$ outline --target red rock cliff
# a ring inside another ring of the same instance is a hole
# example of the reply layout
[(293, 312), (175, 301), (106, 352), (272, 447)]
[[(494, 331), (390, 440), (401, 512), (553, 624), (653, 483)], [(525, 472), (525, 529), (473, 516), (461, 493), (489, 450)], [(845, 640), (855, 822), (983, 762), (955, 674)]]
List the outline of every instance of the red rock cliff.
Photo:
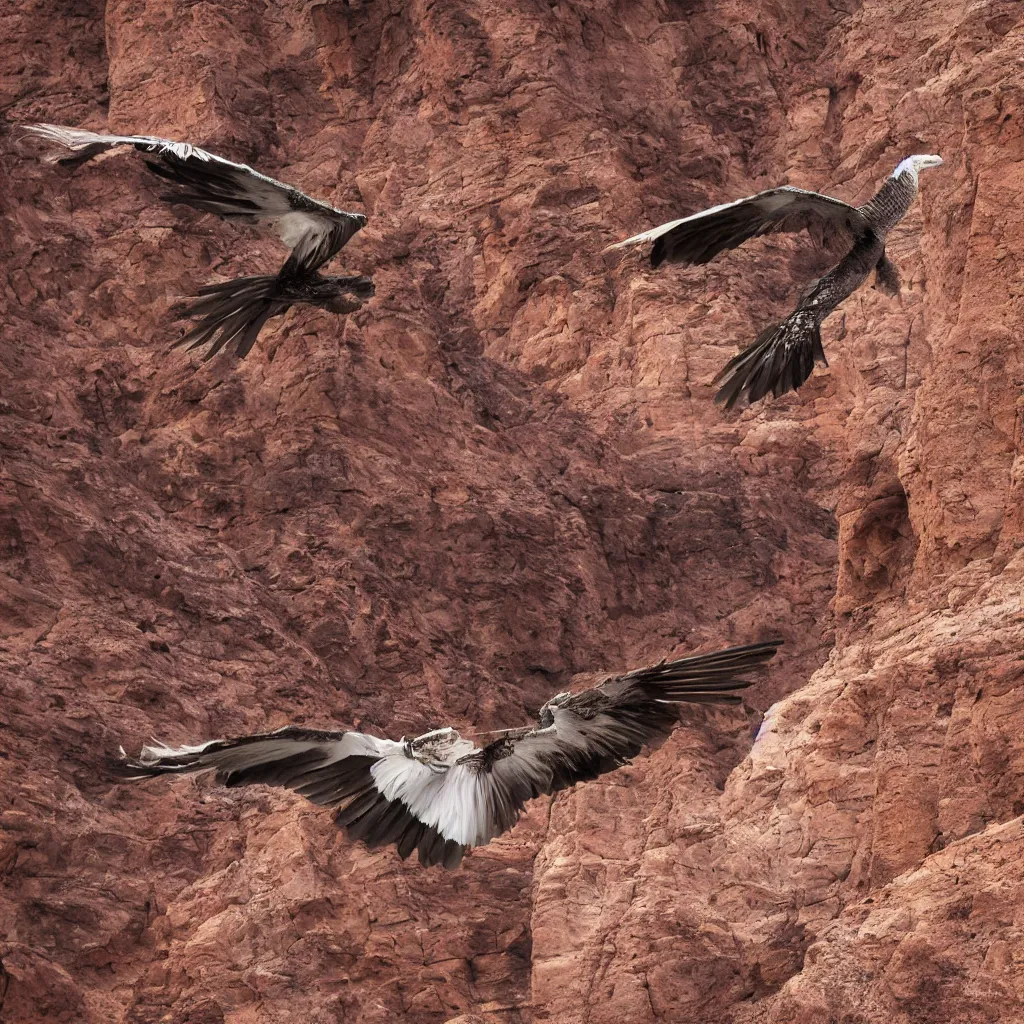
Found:
[[(1014, 0), (762, 3), (752, 0), (217, 2), (30, 0), (1, 16), (0, 69), (7, 122), (42, 120), (192, 139), (372, 217), (339, 264), (375, 275), (377, 298), (348, 320), (302, 309), (272, 324), (249, 360), (199, 365), (168, 351), (168, 307), (210, 279), (268, 270), (282, 258), (276, 242), (160, 204), (138, 162), (119, 158), (69, 174), (42, 165), (6, 131), (0, 230), (0, 873), (0, 1018), (12, 1022), (243, 1024), (471, 1020), (576, 1024), (1006, 1021), (1024, 1018), (1024, 840), (1022, 328), (1024, 13)], [(324, 812), (285, 792), (220, 790), (205, 780), (111, 787), (97, 758), (155, 735), (172, 742), (302, 722), (413, 734), (439, 722), (488, 730), (520, 722), (555, 689), (680, 650), (778, 634), (788, 643), (751, 703), (772, 711), (752, 749), (755, 716), (698, 710), (654, 756), (533, 808), (518, 828), (446, 875), (347, 843)], [(945, 156), (889, 247), (906, 281), (898, 301), (865, 287), (825, 327), (830, 367), (793, 396), (729, 417), (711, 404), (714, 370), (792, 299), (801, 248), (776, 239), (694, 271), (603, 261), (603, 245), (670, 216), (785, 181), (861, 201), (912, 151)]]

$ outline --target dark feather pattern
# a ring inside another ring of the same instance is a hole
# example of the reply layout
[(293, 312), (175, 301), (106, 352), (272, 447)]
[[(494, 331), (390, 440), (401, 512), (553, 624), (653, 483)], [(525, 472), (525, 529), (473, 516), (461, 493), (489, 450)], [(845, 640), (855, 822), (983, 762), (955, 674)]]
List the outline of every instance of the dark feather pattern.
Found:
[(816, 360), (828, 365), (821, 342), (820, 327), (813, 316), (799, 309), (780, 324), (773, 325), (761, 333), (753, 344), (729, 361), (715, 378), (714, 384), (723, 383), (714, 400), (730, 410), (742, 396), (752, 403), (764, 397), (770, 390), (777, 398), (790, 390), (795, 390), (809, 378)]
[(898, 270), (883, 252), (876, 266), (876, 283), (880, 290), (890, 297), (896, 297), (900, 294), (901, 282)]
[[(780, 641), (769, 641), (707, 654), (672, 660), (614, 677), (578, 694), (556, 694), (541, 711), (541, 725), (512, 731), (480, 749), (450, 729), (435, 730), (409, 741), (390, 741), (355, 732), (335, 732), (293, 727), (247, 737), (214, 741), (194, 747), (147, 746), (136, 759), (123, 756), (112, 768), (122, 779), (212, 771), (219, 782), (230, 787), (261, 784), (288, 788), (313, 802), (335, 808), (334, 821), (353, 839), (373, 849), (394, 843), (402, 860), (416, 850), (420, 864), (457, 868), (469, 847), (482, 845), (514, 826), (528, 800), (564, 789), (616, 769), (669, 734), (679, 718), (681, 703), (725, 703), (739, 700), (735, 692), (751, 684), (749, 674), (764, 665), (775, 653)], [(210, 296), (223, 295), (225, 288), (211, 288)]]
[(275, 732), (208, 742), (200, 747), (186, 748), (176, 751), (165, 748), (147, 748), (157, 750), (160, 756), (150, 761), (123, 756), (108, 765), (108, 770), (116, 776), (133, 779), (168, 774), (188, 773), (219, 767), (218, 760), (268, 741), (282, 741), (295, 744), (328, 744), (339, 740), (346, 734), (342, 732), (306, 729), (296, 726), (289, 726)]
[(74, 153), (59, 162), (77, 166), (114, 147), (130, 147), (146, 155), (145, 164), (154, 175), (178, 188), (160, 195), (162, 201), (186, 206), (230, 220), (272, 227), (292, 251), (276, 276), (247, 277), (199, 291), (201, 298), (183, 311), (185, 316), (201, 318), (176, 344), (193, 349), (206, 346), (205, 360), (231, 345), (238, 359), (250, 352), (267, 321), (301, 302), (340, 314), (354, 312), (374, 291), (366, 278), (320, 276), (319, 270), (367, 223), (365, 215), (338, 210), (249, 167), (229, 161), (190, 144), (146, 136), (109, 135), (45, 124), (26, 127), (29, 133)]
[(923, 155), (905, 159), (870, 201), (856, 208), (832, 197), (787, 186), (775, 188), (658, 226), (614, 245), (611, 250), (652, 241), (651, 263), (654, 268), (665, 262), (704, 264), (755, 236), (806, 229), (818, 245), (845, 252), (843, 258), (809, 288), (790, 317), (763, 330), (753, 344), (733, 358), (714, 379), (722, 385), (715, 399), (729, 409), (743, 398), (752, 404), (771, 393), (777, 397), (805, 383), (817, 362), (827, 365), (821, 340), (820, 325), (875, 269), (879, 288), (893, 297), (899, 293), (899, 275), (885, 255), (885, 239), (891, 229), (903, 218), (917, 194), (919, 168), (942, 164), (938, 157)]
[(405, 860), (417, 847), (427, 830), (426, 826), (417, 819), (413, 819), (403, 832), (397, 844), (397, 852), (400, 859)]
[(239, 359), (248, 354), (262, 326), (272, 317), (286, 312), (292, 303), (279, 301), (278, 278), (274, 275), (243, 278), (200, 289), (200, 298), (188, 306), (176, 310), (179, 319), (199, 317), (199, 321), (171, 346), (188, 346), (189, 350), (210, 344), (203, 360), (208, 360), (233, 341), (237, 342), (235, 352)]
[(651, 265), (656, 268), (664, 262), (701, 265), (708, 262), (724, 251), (735, 248), (751, 238), (770, 233), (814, 230), (819, 243), (830, 248), (844, 244), (848, 247), (867, 224), (861, 212), (845, 203), (817, 193), (783, 186), (691, 216), (655, 237), (651, 255)]
[[(666, 737), (679, 719), (679, 702), (702, 703), (737, 703), (740, 699), (731, 692), (752, 685), (743, 675), (758, 669), (773, 657), (782, 641), (773, 640), (705, 655), (673, 660), (606, 680), (598, 686), (574, 695), (561, 695), (549, 703), (551, 724), (529, 732), (499, 739), (465, 760), (477, 771), (491, 776), (495, 834), (513, 826), (527, 801), (541, 794), (552, 794), (622, 766), (647, 746)], [(557, 741), (560, 727), (584, 737), (583, 745)]]

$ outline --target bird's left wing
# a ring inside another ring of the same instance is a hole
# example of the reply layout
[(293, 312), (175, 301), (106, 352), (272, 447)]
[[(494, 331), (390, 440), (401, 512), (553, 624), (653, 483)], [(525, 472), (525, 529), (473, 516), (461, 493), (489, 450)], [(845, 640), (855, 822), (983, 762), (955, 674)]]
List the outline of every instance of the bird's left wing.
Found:
[(789, 186), (782, 186), (663, 224), (608, 247), (605, 252), (652, 241), (651, 263), (655, 268), (665, 261), (690, 264), (705, 264), (725, 250), (734, 248), (753, 237), (774, 232), (793, 232), (805, 229), (817, 231), (821, 242), (830, 246), (839, 238), (849, 243), (869, 228), (868, 220), (860, 210), (832, 197)]
[(480, 832), (476, 843), (484, 842), (512, 827), (529, 799), (559, 791), (578, 782), (593, 779), (628, 762), (646, 745), (654, 745), (665, 738), (679, 719), (679, 703), (740, 703), (735, 691), (753, 684), (745, 675), (763, 666), (775, 653), (782, 642), (774, 640), (671, 661), (610, 678), (593, 688), (549, 703), (550, 719), (540, 728), (515, 732), (461, 759), (451, 774), (460, 773), (460, 798), (472, 805), (472, 819)]
[(183, 190), (162, 194), (163, 201), (185, 204), (227, 219), (237, 219), (270, 227), (293, 250), (285, 266), (296, 272), (311, 272), (336, 254), (366, 222), (365, 215), (341, 211), (313, 199), (297, 189), (246, 166), (224, 159), (191, 144), (147, 136), (119, 136), (48, 124), (26, 125), (26, 132), (71, 152), (69, 157), (52, 156), (48, 159), (74, 167), (114, 147), (131, 147), (154, 158), (145, 160), (152, 173), (181, 186)]

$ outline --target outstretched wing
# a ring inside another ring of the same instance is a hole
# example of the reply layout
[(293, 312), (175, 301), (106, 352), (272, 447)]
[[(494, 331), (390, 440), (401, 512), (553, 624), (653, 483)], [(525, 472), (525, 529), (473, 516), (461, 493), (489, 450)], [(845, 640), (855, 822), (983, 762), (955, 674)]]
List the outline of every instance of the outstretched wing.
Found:
[(593, 779), (628, 762), (645, 747), (666, 738), (679, 718), (679, 703), (740, 703), (734, 691), (753, 685), (744, 676), (768, 662), (782, 642), (774, 640), (671, 661), (606, 680), (598, 686), (545, 707), (551, 716), (542, 713), (542, 727), (509, 735), (464, 758), (456, 767), (472, 778), (462, 783), (465, 795), (475, 798), (474, 818), (485, 828), (485, 840), (505, 831), (515, 823), (528, 800), (543, 794), (552, 794), (581, 781)]
[(661, 225), (608, 247), (608, 251), (654, 241), (650, 262), (655, 267), (666, 261), (675, 263), (705, 264), (724, 250), (735, 248), (752, 237), (775, 232), (794, 232), (805, 228), (815, 233), (821, 243), (830, 246), (842, 241), (850, 243), (869, 227), (867, 217), (858, 209), (831, 197), (789, 186), (782, 186)]
[(146, 746), (138, 758), (123, 757), (113, 768), (120, 777), (135, 779), (164, 774), (216, 770), (218, 780), (229, 786), (259, 783), (287, 787), (319, 804), (339, 805), (335, 820), (350, 836), (373, 848), (394, 842), (403, 859), (418, 848), (421, 863), (456, 867), (469, 847), (483, 845), (513, 826), (529, 798), (555, 792), (618, 767), (649, 744), (666, 737), (678, 719), (678, 703), (737, 703), (736, 691), (752, 684), (744, 676), (772, 658), (781, 641), (771, 641), (668, 662), (616, 677), (575, 696), (562, 695), (544, 709), (541, 728), (518, 730), (480, 750), (446, 729), (404, 744), (352, 732), (325, 732), (289, 727), (270, 733), (179, 748)]
[(466, 847), (448, 840), (419, 818), (400, 800), (384, 795), (376, 776), (385, 767), (385, 777), (402, 776), (411, 787), (435, 776), (435, 771), (411, 755), (408, 745), (355, 732), (335, 732), (286, 727), (275, 732), (208, 742), (203, 745), (174, 748), (158, 745), (145, 746), (137, 758), (124, 756), (110, 766), (113, 773), (124, 779), (139, 779), (168, 774), (190, 774), (214, 770), (218, 782), (230, 787), (253, 784), (286, 787), (320, 805), (338, 805), (335, 821), (354, 839), (362, 840), (371, 849), (394, 841), (403, 860), (417, 847), (423, 864), (444, 863), (447, 868), (457, 866)]
[(221, 217), (269, 226), (293, 251), (284, 267), (297, 274), (309, 273), (333, 257), (366, 222), (365, 215), (341, 211), (315, 200), (295, 188), (271, 178), (246, 165), (228, 161), (191, 144), (147, 136), (118, 136), (47, 124), (26, 125), (27, 132), (72, 152), (74, 156), (49, 158), (74, 167), (114, 147), (129, 146), (156, 158), (145, 161), (153, 173), (182, 187), (181, 191), (168, 192), (160, 197), (167, 202), (184, 204)]

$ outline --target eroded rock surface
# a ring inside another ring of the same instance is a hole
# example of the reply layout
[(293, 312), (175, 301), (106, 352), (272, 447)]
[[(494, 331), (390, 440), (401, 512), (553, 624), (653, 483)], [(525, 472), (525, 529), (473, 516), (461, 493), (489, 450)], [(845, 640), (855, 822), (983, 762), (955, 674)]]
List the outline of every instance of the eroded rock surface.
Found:
[[(192, 139), (372, 218), (335, 265), (375, 275), (377, 298), (349, 319), (301, 309), (273, 323), (245, 363), (170, 354), (169, 307), (204, 283), (279, 265), (277, 241), (153, 201), (159, 187), (136, 160), (117, 156), (70, 173), (44, 165), (5, 128), (0, 253), (0, 765), (0, 987), (3, 1020), (198, 1024), (356, 1021), (751, 1022), (1002, 1021), (1024, 1016), (1019, 959), (1024, 772), (1021, 457), (1024, 13), (1015, 1), (899, 0), (895, 3), (491, 2), (182, 3), (25, 3), (1, 18), (0, 67), (8, 126), (36, 119)], [(218, 789), (203, 779), (114, 787), (99, 766), (123, 742), (182, 741), (297, 722), (411, 734), (442, 722), (480, 731), (521, 723), (552, 691), (681, 650), (775, 635), (787, 640), (753, 712), (696, 711), (654, 756), (531, 809), (518, 828), (445, 875), (346, 843), (326, 812), (284, 792)], [(761, 242), (703, 269), (648, 271), (639, 257), (601, 258), (604, 245), (650, 223), (783, 181), (862, 202), (908, 152), (944, 155), (889, 248), (905, 282), (897, 301), (865, 287), (825, 327), (829, 364), (800, 393), (735, 416), (714, 408), (710, 381), (721, 363), (791, 302), (808, 257), (789, 239)]]

